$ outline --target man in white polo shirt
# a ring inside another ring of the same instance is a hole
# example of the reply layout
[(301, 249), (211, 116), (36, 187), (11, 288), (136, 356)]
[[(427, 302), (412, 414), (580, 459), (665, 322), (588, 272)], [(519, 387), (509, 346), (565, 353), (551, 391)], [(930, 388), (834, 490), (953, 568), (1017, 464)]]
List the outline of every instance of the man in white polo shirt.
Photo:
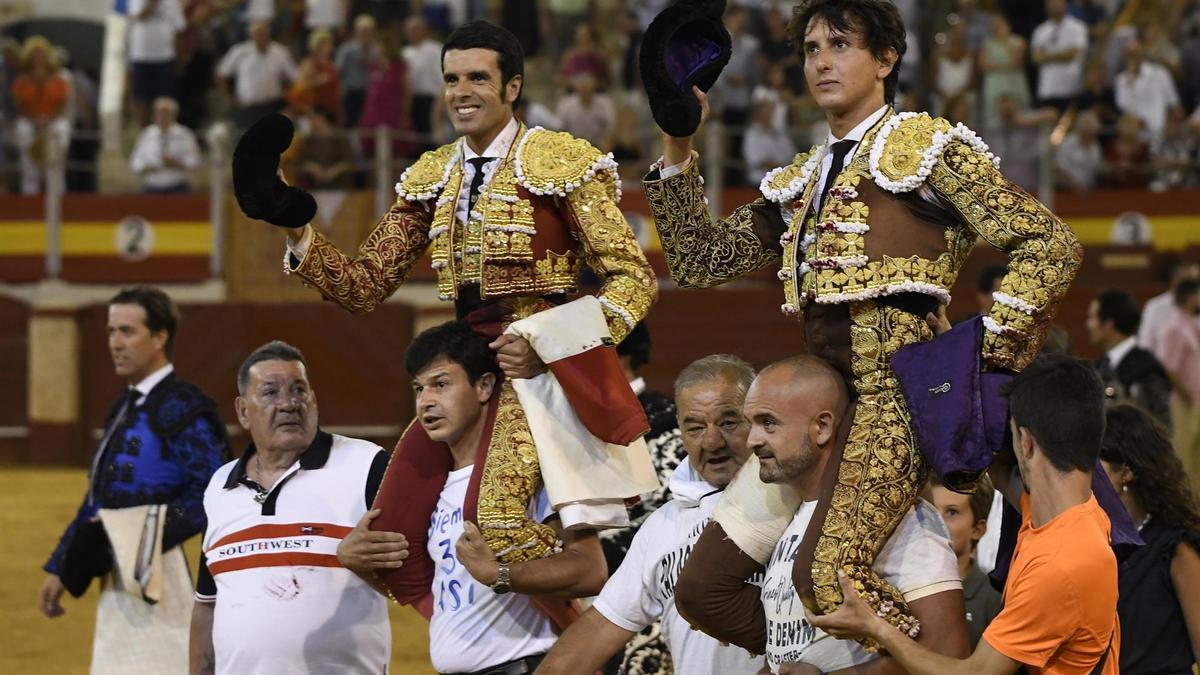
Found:
[(1053, 107), (1062, 112), (1083, 88), (1083, 72), (1089, 40), (1086, 23), (1068, 14), (1068, 0), (1046, 0), (1045, 6), (1047, 19), (1034, 30), (1030, 44), (1033, 62), (1038, 65), (1037, 97), (1040, 105)]
[[(710, 355), (690, 364), (678, 376), (675, 386), (678, 421), (687, 461), (680, 464), (670, 479), (671, 500), (648, 518), (632, 540), (628, 553), (591, 608), (563, 634), (539, 670), (539, 674), (594, 673), (641, 630), (660, 618), (676, 675), (753, 675), (763, 666), (763, 659), (735, 646), (721, 644), (717, 640), (691, 628), (674, 607), (674, 584), (694, 543), (708, 523), (720, 495), (749, 454), (746, 445), (748, 426), (742, 413), (743, 400), (755, 373), (742, 359), (728, 355)], [(624, 666), (631, 672), (646, 672), (627, 660)]]
[(234, 45), (219, 62), (216, 69), (217, 81), (224, 93), (230, 94), (229, 80), (234, 79), (234, 98), (237, 105), (232, 118), (239, 129), (247, 128), (261, 117), (282, 108), (287, 86), (297, 78), (298, 71), (293, 58), (286, 46), (272, 40), (269, 23), (265, 21), (255, 21), (248, 26), (249, 40)]
[[(866, 653), (858, 643), (833, 638), (809, 624), (794, 583), (796, 553), (816, 510), (821, 481), (838, 438), (838, 430), (850, 409), (845, 380), (829, 363), (808, 354), (787, 359), (764, 368), (746, 394), (744, 412), (750, 426), (747, 444), (754, 456), (747, 461), (745, 471), (757, 471), (763, 483), (788, 485), (804, 500), (768, 560), (761, 590), (744, 584), (730, 575), (712, 573), (714, 562), (730, 570), (752, 570), (758, 565), (744, 553), (718, 561), (710, 560), (711, 540), (727, 536), (719, 523), (712, 522), (701, 537), (680, 580), (678, 593), (685, 612), (700, 599), (708, 608), (705, 613), (722, 612), (727, 619), (721, 623), (737, 627), (738, 635), (718, 635), (755, 652), (765, 652), (770, 672), (826, 673), (857, 669), (880, 656)], [(948, 532), (936, 509), (919, 499), (878, 553), (872, 568), (902, 594), (920, 624), (919, 641), (940, 653), (963, 657), (969, 653), (962, 586)], [(895, 664), (879, 663), (870, 668), (888, 668)], [(816, 565), (824, 557), (818, 550)], [(736, 481), (727, 491), (739, 489)]]
[(317, 404), (301, 352), (277, 340), (254, 351), (239, 368), (236, 410), (240, 424), (251, 434), (252, 442), (241, 458), (218, 469), (206, 491), (204, 501), (208, 524), (204, 537), (191, 630), (191, 673), (226, 673), (232, 675), (328, 673), (375, 675), (385, 672), (390, 659), (390, 632), (385, 598), (337, 561), (337, 543), (362, 520), (374, 498), (388, 461), (387, 453), (372, 443), (327, 433), (318, 428)]
[[(417, 420), (432, 441), (447, 445), (452, 465), (430, 522), (427, 549), (435, 564), (430, 599), (415, 604), (430, 617), (430, 659), (437, 672), (479, 675), (516, 675), (533, 672), (555, 641), (559, 627), (565, 623), (569, 599), (597, 595), (608, 576), (599, 538), (593, 529), (563, 529), (542, 486), (529, 506), (529, 516), (553, 528), (561, 543), (560, 551), (547, 557), (509, 565), (499, 563), (475, 524), (463, 517), (479, 447), (490, 442), (494, 420), (489, 420), (489, 403), (499, 386), (500, 368), (488, 340), (478, 334), (464, 321), (452, 321), (424, 331), (414, 339), (405, 356), (405, 367), (413, 377)], [(356, 528), (340, 544), (337, 555), (342, 564), (370, 580), (374, 572), (401, 566), (406, 545), (400, 535)], [(481, 498), (479, 509), (487, 508)]]

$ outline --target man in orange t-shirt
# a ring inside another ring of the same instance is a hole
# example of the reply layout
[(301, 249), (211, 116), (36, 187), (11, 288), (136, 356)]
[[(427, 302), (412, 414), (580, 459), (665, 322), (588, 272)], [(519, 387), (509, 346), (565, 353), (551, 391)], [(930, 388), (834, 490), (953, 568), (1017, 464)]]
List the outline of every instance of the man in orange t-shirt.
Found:
[[(874, 614), (847, 577), (838, 573), (846, 600), (836, 612), (823, 616), (808, 615), (808, 622), (839, 638), (873, 637), (909, 672), (915, 675), (1010, 675), (1023, 666), (1034, 675), (1119, 675), (1120, 626), (1117, 617), (1117, 563), (1109, 544), (1110, 523), (1090, 489), (1104, 426), (1103, 387), (1093, 368), (1085, 362), (1061, 355), (1043, 355), (1014, 377), (1007, 390), (1014, 457), (997, 457), (990, 470), (994, 484), (1012, 502), (1020, 506), (1023, 518), (1004, 595), (1004, 608), (986, 630), (974, 653), (964, 661), (929, 651)], [(1014, 458), (1019, 477), (1012, 472)]]

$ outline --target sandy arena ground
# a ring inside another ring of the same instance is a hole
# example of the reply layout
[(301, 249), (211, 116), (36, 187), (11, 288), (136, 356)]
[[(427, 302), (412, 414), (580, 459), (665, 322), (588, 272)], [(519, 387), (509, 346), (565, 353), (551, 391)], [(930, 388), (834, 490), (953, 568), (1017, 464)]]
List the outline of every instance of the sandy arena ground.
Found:
[[(45, 575), (41, 568), (64, 528), (77, 510), (86, 488), (86, 470), (3, 468), (0, 472), (0, 544), (4, 552), (0, 556), (0, 672), (11, 675), (74, 675), (88, 672), (95, 618), (96, 584), (82, 599), (64, 598), (65, 615), (53, 621), (44, 617), (37, 608), (36, 595)], [(414, 611), (393, 604), (390, 611), (393, 637), (391, 672), (400, 675), (421, 675), (434, 673), (428, 659), (428, 623)], [(198, 536), (186, 543), (185, 550), (194, 575), (200, 540)]]

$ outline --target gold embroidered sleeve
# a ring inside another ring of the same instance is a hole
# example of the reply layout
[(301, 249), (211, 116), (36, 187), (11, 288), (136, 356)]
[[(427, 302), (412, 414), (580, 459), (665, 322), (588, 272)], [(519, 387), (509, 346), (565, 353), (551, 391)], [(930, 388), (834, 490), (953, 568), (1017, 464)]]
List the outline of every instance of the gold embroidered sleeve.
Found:
[(567, 200), (577, 226), (577, 234), (582, 246), (584, 262), (604, 281), (598, 296), (614, 339), (619, 343), (637, 323), (645, 317), (657, 296), (657, 282), (656, 277), (625, 218), (616, 204), (616, 184), (613, 176), (608, 170), (599, 173), (568, 194)]
[(668, 178), (644, 180), (646, 194), (672, 278), (679, 286), (687, 288), (704, 288), (722, 284), (757, 270), (779, 259), (781, 252), (779, 238), (786, 229), (778, 206), (761, 197), (736, 209), (728, 218), (716, 220), (711, 217), (698, 167), (698, 156), (694, 152), (691, 161), (683, 171)]
[(319, 290), (323, 296), (336, 302), (350, 312), (361, 313), (370, 312), (399, 288), (414, 265), (422, 256), (429, 244), (430, 215), (421, 206), (398, 199), (358, 248), (356, 257), (351, 259), (320, 233), (313, 230), (311, 243), (302, 261), (288, 270)]
[(1017, 370), (1026, 366), (1038, 353), (1059, 302), (1065, 294), (1082, 261), (1082, 248), (1070, 228), (1034, 197), (1005, 179), (989, 158), (964, 143), (954, 142), (946, 147), (930, 176), (931, 186), (949, 202), (966, 223), (991, 245), (1009, 252), (1009, 265), (989, 316), (985, 317), (984, 359), (992, 365)]

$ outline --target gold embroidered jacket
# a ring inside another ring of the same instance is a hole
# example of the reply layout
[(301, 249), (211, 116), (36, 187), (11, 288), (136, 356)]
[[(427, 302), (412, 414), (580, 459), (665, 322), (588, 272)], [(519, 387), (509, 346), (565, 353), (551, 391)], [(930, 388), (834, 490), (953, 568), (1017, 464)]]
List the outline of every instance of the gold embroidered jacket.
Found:
[(656, 278), (616, 202), (620, 194), (615, 162), (585, 141), (561, 132), (522, 128), (485, 189), (479, 194), (466, 224), (456, 222), (455, 208), (463, 180), (461, 140), (423, 154), (402, 176), (396, 187), (398, 199), (360, 246), (356, 256), (350, 259), (316, 230), (302, 261), (285, 260), (285, 271), (297, 275), (351, 312), (369, 312), (398, 289), (418, 260), (432, 245), (432, 265), (437, 271), (439, 297), (454, 301), (462, 288), (477, 284), (482, 299), (537, 296), (576, 292), (581, 265), (585, 264), (604, 280), (598, 296), (614, 339), (618, 341), (647, 313), (657, 294)]
[(1069, 228), (1033, 197), (1006, 180), (985, 144), (970, 129), (924, 113), (888, 113), (864, 136), (818, 212), (808, 207), (818, 197), (818, 169), (826, 149), (821, 145), (796, 156), (792, 164), (770, 171), (761, 182), (762, 197), (735, 210), (729, 217), (715, 222), (708, 211), (695, 157), (681, 173), (664, 179), (646, 179), (647, 195), (673, 279), (683, 287), (712, 287), (781, 260), (785, 314), (801, 314), (809, 303), (834, 304), (915, 291), (949, 302), (949, 290), (978, 238), (1010, 253), (1010, 263), (990, 315), (985, 318), (984, 359), (993, 365), (1016, 369), (1024, 367), (1038, 352), (1056, 304), (1064, 294), (1082, 259), (1081, 247)]

